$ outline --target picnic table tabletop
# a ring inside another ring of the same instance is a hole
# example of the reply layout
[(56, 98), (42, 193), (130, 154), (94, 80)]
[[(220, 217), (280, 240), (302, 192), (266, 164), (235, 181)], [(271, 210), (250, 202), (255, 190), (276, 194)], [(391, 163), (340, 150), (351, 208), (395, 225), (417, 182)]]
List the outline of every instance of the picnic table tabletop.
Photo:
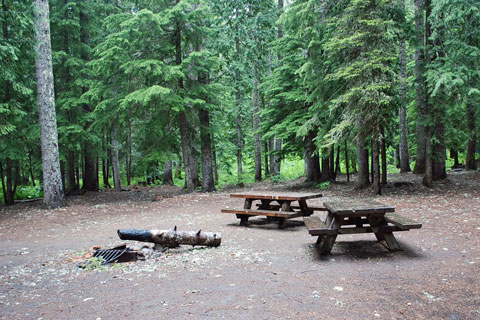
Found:
[(330, 212), (334, 214), (344, 215), (347, 214), (361, 214), (378, 213), (395, 212), (395, 207), (385, 205), (373, 200), (365, 200), (359, 201), (349, 200), (351, 201), (331, 202), (324, 202), (323, 204), (326, 209)]
[(230, 197), (237, 198), (254, 199), (277, 200), (286, 200), (293, 201), (304, 200), (322, 197), (322, 193), (309, 193), (287, 192), (263, 191), (251, 191), (247, 192), (234, 193), (230, 194)]

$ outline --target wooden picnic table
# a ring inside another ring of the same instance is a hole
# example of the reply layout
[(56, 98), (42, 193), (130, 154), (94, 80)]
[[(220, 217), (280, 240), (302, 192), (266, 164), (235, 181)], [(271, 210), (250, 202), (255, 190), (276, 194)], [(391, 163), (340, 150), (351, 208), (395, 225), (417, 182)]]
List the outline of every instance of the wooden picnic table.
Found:
[[(249, 217), (256, 216), (266, 216), (268, 220), (275, 220), (279, 222), (279, 228), (285, 228), (287, 219), (304, 216), (310, 216), (316, 210), (325, 210), (324, 208), (312, 207), (308, 206), (307, 200), (317, 198), (323, 195), (319, 193), (307, 193), (285, 192), (251, 191), (253, 192), (234, 193), (229, 196), (233, 198), (241, 198), (245, 199), (243, 209), (222, 209), (221, 212), (226, 213), (234, 213), (240, 221), (240, 225), (245, 226), (247, 225)], [(255, 203), (257, 208), (251, 208)], [(291, 204), (296, 201), (298, 204)]]
[(389, 250), (396, 250), (401, 249), (392, 232), (421, 228), (421, 224), (394, 213), (396, 208), (373, 201), (364, 200), (363, 201), (324, 202), (323, 204), (328, 212), (324, 222), (318, 217), (310, 217), (304, 218), (305, 224), (309, 232), (313, 236), (318, 236), (316, 246), (320, 254), (327, 254), (331, 252), (334, 243), (338, 234), (374, 233), (378, 241)]

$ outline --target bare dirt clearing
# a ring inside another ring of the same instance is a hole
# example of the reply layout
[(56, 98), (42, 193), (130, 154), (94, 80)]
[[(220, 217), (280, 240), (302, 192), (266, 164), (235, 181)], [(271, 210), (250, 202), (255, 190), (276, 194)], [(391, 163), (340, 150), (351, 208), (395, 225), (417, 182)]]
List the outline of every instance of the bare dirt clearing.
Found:
[[(390, 176), (391, 180), (411, 182), (384, 189), (385, 195), (376, 200), (396, 207), (397, 212), (423, 223), (422, 229), (395, 233), (403, 251), (389, 252), (376, 242), (373, 234), (339, 236), (331, 255), (319, 258), (313, 247), (315, 239), (307, 233), (301, 218), (291, 221), (283, 231), (259, 218), (253, 219), (250, 227), (240, 227), (234, 214), (220, 214), (221, 208), (242, 206), (241, 200), (228, 198), (231, 190), (209, 194), (184, 194), (176, 187), (147, 187), (119, 193), (106, 191), (68, 198), (68, 208), (56, 210), (42, 210), (39, 203), (26, 203), (0, 208), (0, 319), (115, 319), (148, 317), (168, 319), (199, 319), (208, 318), (247, 319), (434, 319), (480, 319), (480, 186), (480, 172), (451, 172), (447, 181), (436, 184), (433, 190), (423, 188), (418, 177), (410, 174)], [(176, 226), (184, 230), (218, 231), (222, 233), (222, 244), (218, 249), (186, 246), (166, 252), (157, 258), (91, 271), (77, 269), (83, 254), (96, 244), (108, 248), (122, 243), (115, 231), (120, 228), (167, 229)], [(314, 205), (331, 200), (372, 198), (369, 192), (352, 191), (353, 184), (340, 182), (323, 191), (324, 197), (308, 201)], [(295, 191), (300, 189), (310, 191), (297, 180), (282, 184), (257, 183), (252, 189)]]

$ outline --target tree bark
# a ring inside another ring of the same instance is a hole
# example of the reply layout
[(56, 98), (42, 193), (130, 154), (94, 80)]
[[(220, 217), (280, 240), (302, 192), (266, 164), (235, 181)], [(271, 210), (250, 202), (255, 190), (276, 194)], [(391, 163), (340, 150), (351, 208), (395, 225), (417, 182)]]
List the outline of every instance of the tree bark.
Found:
[(109, 183), (109, 174), (110, 160), (109, 162), (110, 155), (110, 151), (108, 147), (106, 145), (105, 140), (107, 140), (107, 138), (104, 133), (102, 136), (102, 148), (103, 152), (102, 163), (102, 168), (103, 182), (104, 188), (111, 188), (111, 186)]
[(407, 107), (407, 92), (406, 83), (407, 79), (406, 56), (406, 40), (402, 39), (400, 43), (400, 74), (401, 78), (400, 91), (400, 111), (399, 109), (400, 117), (400, 163), (401, 173), (410, 172), (409, 156), (408, 143), (408, 130)]
[(458, 153), (454, 148), (450, 148), (450, 158), (453, 159), (454, 159), (454, 163), (453, 168), (459, 168), (460, 166), (458, 155)]
[(378, 137), (374, 137), (373, 146), (372, 158), (373, 168), (373, 186), (374, 194), (377, 195), (381, 195), (381, 184), (379, 156), (379, 146)]
[(344, 143), (345, 161), (346, 168), (347, 182), (350, 182), (349, 164), (348, 149), (347, 140), (345, 140)]
[(319, 157), (316, 151), (316, 146), (314, 140), (317, 134), (317, 130), (311, 130), (305, 138), (305, 160), (306, 182), (319, 182), (321, 174), (320, 170)]
[(163, 185), (174, 185), (173, 181), (173, 177), (172, 162), (173, 161), (169, 160), (164, 163), (164, 172)]
[(386, 142), (385, 131), (383, 127), (381, 127), (381, 132), (380, 130), (381, 136), (381, 154), (382, 158), (381, 165), (382, 168), (381, 181), (382, 184), (385, 185), (387, 184), (387, 161), (386, 146)]
[(205, 192), (210, 192), (215, 191), (215, 186), (213, 173), (212, 158), (212, 153), (210, 127), (210, 118), (209, 111), (205, 109), (200, 109), (199, 112), (200, 129), (202, 152), (202, 190)]
[(264, 141), (264, 154), (265, 176), (268, 176), (270, 174), (269, 167), (269, 145), (267, 141)]
[(218, 246), (221, 244), (221, 233), (195, 231), (177, 231), (176, 228), (169, 230), (148, 230), (126, 229), (120, 229), (116, 231), (121, 240), (131, 240), (156, 243), (170, 247), (176, 247), (182, 244), (190, 245)]
[(259, 132), (260, 126), (260, 114), (259, 116), (260, 110), (259, 102), (258, 81), (255, 67), (253, 67), (254, 71), (254, 75), (253, 100), (253, 118), (254, 140), (254, 152), (255, 174), (255, 181), (262, 181), (262, 167), (261, 146), (261, 137)]
[(119, 154), (120, 144), (118, 138), (118, 129), (119, 125), (118, 123), (118, 119), (115, 119), (113, 124), (112, 139), (112, 163), (113, 167), (114, 187), (115, 191), (121, 191), (122, 188), (119, 167)]
[(129, 119), (128, 121), (127, 135), (126, 146), (126, 156), (125, 154), (126, 165), (127, 185), (130, 185), (131, 183), (132, 176), (131, 171), (131, 162), (132, 156), (131, 158), (132, 150), (132, 133), (131, 122)]
[[(433, 155), (432, 142), (433, 132), (432, 123), (428, 123), (425, 127), (426, 138), (425, 149), (426, 153), (425, 160), (425, 174), (422, 182), (425, 186), (430, 188), (433, 187), (433, 170), (432, 165)], [(430, 39), (431, 33), (430, 15), (431, 13), (431, 0), (425, 0), (426, 17), (425, 28), (425, 33), (426, 41), (425, 52), (426, 62), (427, 66), (431, 62), (430, 55), (430, 50), (433, 46), (432, 40)], [(427, 99), (425, 107), (425, 115), (432, 115), (433, 108), (430, 99)]]
[(476, 133), (476, 120), (475, 115), (476, 109), (472, 102), (468, 101), (466, 106), (467, 118), (467, 122), (469, 134), (470, 135), (467, 143), (466, 158), (466, 170), (476, 170), (477, 168), (475, 156), (476, 152), (476, 146), (477, 142)]
[[(242, 156), (243, 144), (243, 136), (241, 124), (242, 117), (241, 112), (241, 99), (240, 76), (240, 72), (237, 67), (235, 70), (235, 103), (237, 111), (236, 120), (237, 144), (237, 178), (240, 183), (243, 170), (242, 164), (243, 162)], [(235, 53), (236, 61), (240, 61), (240, 47), (239, 30), (237, 24), (236, 28), (235, 43)]]
[(424, 21), (424, 0), (415, 0), (415, 18), (416, 40), (415, 66), (416, 104), (417, 109), (416, 130), (417, 149), (416, 150), (416, 160), (414, 170), (414, 174), (425, 174), (426, 156), (426, 131), (425, 133), (426, 93), (424, 72), (425, 64), (425, 42), (424, 37), (425, 33), (424, 30), (425, 26)]
[(322, 152), (322, 156), (321, 175), (320, 182), (322, 182), (329, 181), (330, 177), (330, 158), (329, 154), (328, 149), (323, 149)]
[(67, 188), (68, 192), (73, 192), (78, 190), (78, 185), (76, 184), (75, 169), (75, 152), (72, 150), (68, 150), (67, 157), (67, 166), (68, 170), (67, 177)]
[(36, 68), (37, 90), (37, 97), (39, 109), (39, 117), (41, 136), (42, 162), (43, 174), (44, 204), (49, 208), (56, 208), (65, 206), (65, 201), (60, 168), (58, 145), (58, 137), (54, 96), (54, 92), (51, 49), (49, 18), (49, 9), (47, 0), (34, 0), (34, 10), (36, 31)]
[(335, 152), (334, 145), (332, 145), (330, 149), (330, 153), (329, 160), (330, 161), (329, 166), (329, 179), (330, 181), (334, 181), (335, 177)]
[(362, 189), (368, 187), (370, 183), (369, 178), (369, 162), (368, 151), (365, 147), (364, 136), (360, 133), (357, 138), (357, 146), (358, 168), (358, 174), (356, 186), (357, 189)]

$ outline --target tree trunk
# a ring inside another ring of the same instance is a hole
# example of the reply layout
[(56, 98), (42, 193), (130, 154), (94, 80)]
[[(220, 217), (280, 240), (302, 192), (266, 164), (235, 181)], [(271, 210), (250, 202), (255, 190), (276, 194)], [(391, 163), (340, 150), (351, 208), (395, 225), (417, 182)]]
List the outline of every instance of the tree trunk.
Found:
[(319, 158), (314, 141), (315, 137), (316, 139), (317, 131), (312, 129), (305, 138), (305, 160), (306, 182), (319, 182), (321, 174), (320, 169)]
[[(273, 154), (271, 154), (271, 173), (272, 175), (276, 175), (280, 174), (281, 168), (281, 154), (280, 154), (282, 146), (282, 140), (278, 138), (273, 138)], [(272, 162), (273, 159), (273, 164)]]
[(402, 39), (400, 43), (400, 73), (401, 77), (400, 92), (400, 111), (399, 109), (400, 117), (400, 163), (401, 173), (410, 172), (409, 156), (408, 143), (408, 130), (407, 107), (407, 92), (406, 83), (407, 79), (406, 56), (406, 40)]
[(329, 181), (330, 177), (330, 160), (329, 153), (327, 149), (323, 149), (322, 152), (322, 157), (321, 176), (320, 181), (322, 182)]
[(0, 161), (0, 175), (2, 187), (4, 202), (7, 203), (7, 191), (4, 176), (4, 171), (2, 163)]
[[(235, 102), (237, 115), (236, 116), (236, 121), (237, 143), (237, 178), (240, 183), (243, 170), (242, 163), (243, 135), (242, 133), (241, 122), (242, 119), (241, 110), (240, 72), (237, 67), (235, 70)], [(237, 24), (235, 32), (236, 32), (235, 39), (235, 55), (236, 61), (240, 61), (240, 47), (239, 30)]]
[(384, 185), (388, 184), (387, 183), (387, 161), (386, 146), (386, 142), (385, 131), (383, 127), (381, 129), (381, 148), (382, 162), (381, 164), (382, 168), (381, 183)]
[(381, 181), (380, 173), (379, 152), (379, 146), (378, 137), (374, 137), (373, 148), (372, 156), (373, 170), (373, 186), (374, 194), (377, 195), (381, 195), (381, 186), (380, 179)]
[(190, 245), (218, 246), (221, 244), (221, 233), (195, 231), (177, 231), (176, 228), (169, 230), (148, 230), (126, 229), (120, 229), (116, 231), (121, 240), (131, 240), (156, 243), (170, 247), (176, 247), (182, 244)]
[(255, 67), (253, 67), (254, 75), (253, 101), (253, 118), (254, 140), (255, 176), (255, 181), (262, 181), (262, 171), (261, 142), (261, 136), (259, 132), (260, 126), (260, 114), (259, 116), (260, 110), (259, 102), (258, 81)]
[(347, 141), (346, 139), (344, 142), (345, 161), (346, 168), (347, 182), (350, 182), (349, 163), (348, 150)]
[(217, 158), (216, 151), (215, 142), (212, 134), (212, 153), (213, 161), (214, 175), (215, 181), (217, 184), (219, 180), (218, 167), (217, 162)]
[[(433, 131), (432, 124), (428, 123), (425, 127), (426, 138), (425, 149), (425, 175), (422, 182), (425, 186), (430, 188), (433, 187), (433, 167), (432, 169), (433, 152), (432, 143)], [(431, 63), (430, 54), (430, 50), (433, 46), (431, 38), (430, 40), (431, 32), (430, 18), (431, 10), (431, 0), (425, 0), (426, 17), (425, 30), (426, 43), (425, 50), (426, 63), (427, 65)], [(431, 115), (433, 110), (430, 99), (426, 101), (425, 110), (425, 115)]]
[(337, 152), (335, 160), (335, 167), (334, 176), (333, 180), (336, 181), (336, 177), (339, 172), (341, 175), (340, 160), (340, 145), (338, 145), (337, 148)]
[(14, 203), (14, 193), (15, 195), (14, 187), (15, 183), (13, 173), (13, 161), (9, 158), (7, 156), (6, 161), (6, 195), (4, 199), (6, 205), (13, 205)]
[(450, 158), (453, 159), (454, 159), (454, 163), (453, 168), (459, 168), (460, 166), (459, 162), (458, 153), (454, 148), (450, 148)]
[(126, 144), (126, 169), (127, 181), (127, 185), (130, 185), (132, 177), (131, 172), (131, 168), (132, 140), (132, 134), (131, 121), (128, 121), (127, 137)]
[(210, 192), (215, 191), (215, 186), (213, 173), (212, 162), (212, 153), (210, 127), (210, 118), (209, 111), (205, 109), (200, 109), (199, 112), (200, 129), (202, 152), (202, 190), (205, 192)]
[(330, 153), (329, 160), (330, 161), (329, 166), (329, 179), (330, 181), (334, 181), (335, 177), (335, 152), (334, 145), (332, 145), (330, 149)]
[(110, 160), (109, 162), (110, 156), (110, 151), (108, 147), (106, 145), (105, 140), (108, 140), (105, 134), (102, 134), (102, 148), (103, 152), (102, 163), (102, 171), (104, 188), (111, 188), (111, 186), (109, 183), (109, 174)]
[(265, 172), (265, 176), (268, 176), (270, 174), (269, 167), (269, 145), (267, 141), (264, 141), (264, 156)]
[(417, 109), (416, 130), (417, 149), (416, 150), (416, 160), (414, 170), (414, 174), (425, 174), (426, 156), (426, 139), (425, 124), (426, 104), (424, 68), (425, 68), (425, 52), (424, 27), (425, 29), (424, 20), (424, 0), (415, 0), (415, 18), (416, 40), (415, 66), (416, 104)]
[(30, 150), (28, 155), (29, 159), (29, 169), (30, 177), (32, 182), (32, 186), (34, 187), (36, 186), (35, 177), (33, 172), (32, 157), (31, 151)]
[(118, 138), (118, 119), (115, 119), (113, 124), (112, 139), (112, 159), (113, 169), (114, 183), (114, 187), (115, 191), (121, 191), (122, 188), (119, 167), (119, 154), (120, 144)]
[(174, 185), (173, 181), (173, 177), (172, 162), (173, 161), (169, 160), (164, 163), (164, 172), (163, 185)]
[(68, 192), (73, 192), (78, 190), (78, 185), (76, 184), (75, 169), (75, 152), (71, 150), (69, 150), (67, 154), (67, 171), (68, 169), (67, 178), (67, 188)]
[(365, 188), (370, 185), (369, 176), (369, 160), (368, 151), (365, 147), (364, 136), (359, 134), (357, 138), (357, 146), (358, 168), (358, 174), (356, 186), (357, 189), (361, 189)]
[(98, 191), (97, 186), (96, 179), (97, 175), (96, 168), (96, 158), (92, 150), (92, 143), (86, 142), (84, 146), (84, 165), (83, 180), (83, 184), (82, 188), (89, 191)]
[(65, 205), (64, 191), (63, 191), (58, 148), (58, 138), (54, 94), (50, 33), (49, 18), (49, 9), (47, 0), (34, 0), (34, 10), (36, 31), (36, 68), (37, 90), (37, 97), (39, 109), (39, 117), (41, 136), (42, 162), (43, 174), (44, 204), (49, 208), (57, 208)]
[(466, 170), (476, 170), (477, 168), (475, 156), (476, 152), (476, 146), (477, 142), (476, 135), (476, 120), (475, 115), (476, 109), (472, 102), (468, 101), (466, 106), (467, 112), (467, 120), (469, 135), (470, 135), (468, 140), (466, 154)]

